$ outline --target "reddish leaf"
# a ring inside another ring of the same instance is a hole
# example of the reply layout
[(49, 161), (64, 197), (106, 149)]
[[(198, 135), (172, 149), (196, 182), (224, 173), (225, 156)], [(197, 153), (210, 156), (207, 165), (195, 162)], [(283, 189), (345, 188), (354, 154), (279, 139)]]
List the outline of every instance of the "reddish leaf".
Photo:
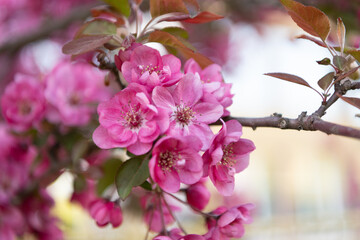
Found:
[(328, 58), (324, 58), (324, 59), (317, 61), (316, 62), (321, 65), (330, 65), (331, 64), (331, 60)]
[(125, 25), (125, 21), (123, 15), (120, 14), (114, 11), (108, 6), (102, 5), (104, 6), (99, 6), (92, 9), (91, 10), (91, 15), (95, 18), (101, 18), (101, 17), (117, 19), (116, 20), (115, 24), (118, 26), (122, 26)]
[(292, 0), (280, 0), (281, 2), (288, 11), (289, 14), (298, 26), (308, 33), (316, 37), (318, 37), (325, 41), (329, 34), (330, 30), (330, 22), (327, 16), (321, 11), (315, 7), (307, 6)]
[(204, 11), (205, 12), (201, 12), (193, 18), (191, 18), (184, 20), (184, 22), (191, 23), (205, 23), (221, 19), (224, 17), (210, 12)]
[(81, 26), (77, 32), (74, 37), (74, 39), (80, 38), (84, 36), (95, 35), (111, 35), (116, 34), (117, 28), (117, 26), (113, 23), (109, 21), (101, 19), (97, 19), (87, 22)]
[(318, 85), (325, 91), (330, 85), (334, 78), (334, 72), (331, 72), (329, 73), (324, 76), (318, 81)]
[(287, 81), (295, 83), (312, 88), (305, 80), (300, 77), (294, 75), (283, 73), (268, 73), (264, 74), (266, 75), (277, 78)]
[(337, 21), (337, 35), (339, 43), (341, 50), (341, 52), (343, 52), (345, 45), (345, 37), (346, 31), (345, 26), (341, 18), (338, 18)]
[(360, 109), (360, 100), (359, 98), (347, 97), (342, 96), (338, 94), (336, 95), (346, 102)]
[(301, 35), (295, 38), (302, 39), (304, 39), (309, 40), (322, 47), (326, 48), (327, 46), (321, 41), (317, 39), (307, 35), (302, 34), (304, 35)]
[(76, 39), (73, 40), (67, 43), (63, 46), (62, 51), (65, 54), (77, 55), (92, 51), (98, 48), (103, 46), (106, 43), (113, 39), (113, 35), (95, 35), (93, 36), (86, 36)]
[(189, 12), (186, 7), (183, 1), (181, 0), (150, 0), (150, 9), (151, 15), (153, 18), (167, 13), (178, 12), (189, 14)]
[(201, 54), (194, 51), (181, 42), (179, 39), (169, 33), (158, 30), (154, 31), (155, 32), (150, 33), (148, 40), (151, 42), (157, 42), (170, 47), (174, 48), (179, 51), (181, 55), (182, 55), (187, 59), (192, 58), (203, 68), (204, 68), (214, 63), (210, 60), (210, 59)]

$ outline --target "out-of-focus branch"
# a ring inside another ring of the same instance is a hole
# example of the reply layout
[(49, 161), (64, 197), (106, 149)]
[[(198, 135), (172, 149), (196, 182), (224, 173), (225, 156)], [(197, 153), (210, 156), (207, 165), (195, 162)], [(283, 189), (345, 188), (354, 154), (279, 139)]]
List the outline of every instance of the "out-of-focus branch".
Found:
[[(227, 117), (224, 118), (225, 121), (229, 120), (234, 119), (240, 122), (243, 126), (252, 127), (254, 130), (259, 127), (270, 127), (284, 129), (302, 130), (309, 131), (320, 131), (330, 135), (330, 134), (344, 136), (353, 138), (360, 139), (360, 129), (353, 128), (325, 121), (319, 118), (312, 115), (306, 115), (306, 112), (302, 112), (297, 119), (286, 118), (279, 114), (273, 114), (272, 116), (260, 118)], [(220, 124), (219, 122), (216, 124)]]
[(43, 24), (33, 31), (17, 37), (8, 41), (4, 43), (0, 46), (0, 55), (5, 53), (10, 54), (14, 54), (23, 47), (28, 44), (35, 41), (49, 37), (50, 35), (59, 30), (64, 29), (76, 21), (82, 20), (89, 16), (91, 8), (97, 5), (91, 4), (80, 7), (75, 8), (62, 18), (44, 22)]

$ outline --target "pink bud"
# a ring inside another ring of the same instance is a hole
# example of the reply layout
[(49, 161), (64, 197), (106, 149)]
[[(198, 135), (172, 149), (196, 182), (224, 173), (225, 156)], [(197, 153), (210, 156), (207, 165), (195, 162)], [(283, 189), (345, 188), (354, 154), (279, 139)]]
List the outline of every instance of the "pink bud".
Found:
[(208, 204), (210, 197), (210, 192), (202, 182), (198, 182), (198, 183), (191, 185), (186, 191), (187, 200), (190, 206), (200, 210), (204, 209), (207, 204)]
[(91, 217), (95, 220), (98, 226), (102, 227), (110, 223), (111, 223), (113, 227), (119, 227), (122, 222), (122, 212), (120, 206), (115, 204), (114, 202), (108, 201), (102, 199), (98, 199), (98, 200), (93, 201), (90, 206), (90, 213)]

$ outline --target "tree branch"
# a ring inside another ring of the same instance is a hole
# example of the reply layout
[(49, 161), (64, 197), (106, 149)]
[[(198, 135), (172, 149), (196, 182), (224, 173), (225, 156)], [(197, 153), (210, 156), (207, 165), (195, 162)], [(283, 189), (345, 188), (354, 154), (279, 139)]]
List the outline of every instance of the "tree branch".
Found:
[(312, 114), (314, 116), (321, 117), (325, 115), (326, 114), (326, 110), (336, 102), (339, 98), (338, 94), (342, 96), (343, 95), (345, 95), (348, 90), (351, 90), (360, 89), (360, 83), (358, 82), (351, 82), (350, 80), (346, 80), (344, 83), (340, 84), (341, 83), (336, 83), (335, 86), (335, 90), (334, 92), (328, 100), (319, 107), (319, 109)]
[(74, 9), (61, 19), (55, 19), (51, 21), (47, 21), (43, 23), (43, 25), (38, 27), (34, 32), (27, 33), (22, 36), (16, 37), (16, 39), (12, 39), (4, 43), (0, 47), (0, 54), (8, 53), (9, 54), (14, 54), (24, 46), (32, 42), (49, 37), (53, 33), (59, 30), (64, 29), (70, 25), (75, 21), (84, 19), (90, 15), (90, 9), (97, 5), (91, 4), (92, 5), (87, 5), (80, 7)]
[[(284, 129), (302, 130), (309, 131), (320, 131), (330, 135), (330, 134), (349, 137), (357, 139), (360, 139), (360, 129), (345, 126), (329, 122), (323, 120), (318, 117), (311, 115), (306, 115), (306, 112), (302, 112), (297, 119), (286, 118), (279, 114), (273, 114), (272, 116), (260, 118), (255, 118), (229, 117), (224, 118), (225, 121), (229, 120), (234, 119), (240, 122), (244, 126), (253, 128), (254, 130), (258, 127), (270, 127)], [(222, 124), (218, 122), (214, 124)]]

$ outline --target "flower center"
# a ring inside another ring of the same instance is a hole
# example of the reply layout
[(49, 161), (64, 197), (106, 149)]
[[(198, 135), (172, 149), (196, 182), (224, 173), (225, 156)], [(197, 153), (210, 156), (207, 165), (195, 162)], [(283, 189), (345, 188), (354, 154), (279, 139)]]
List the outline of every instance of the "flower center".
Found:
[(219, 164), (221, 164), (228, 167), (234, 167), (236, 160), (234, 159), (233, 148), (233, 144), (231, 143), (227, 145), (225, 145), (222, 147), (223, 151), (223, 157)]
[(168, 151), (167, 149), (167, 151), (160, 153), (158, 163), (161, 169), (165, 172), (165, 171), (170, 172), (176, 165), (177, 167), (177, 160), (178, 162), (181, 158), (180, 154), (177, 153), (173, 151)]
[(155, 72), (159, 75), (161, 72), (161, 71), (158, 66), (154, 66), (151, 64), (146, 66), (142, 65), (139, 65), (138, 67), (141, 73), (142, 74), (146, 72), (149, 72), (149, 74), (153, 74), (151, 73)]
[(173, 114), (174, 117), (177, 123), (179, 123), (182, 127), (186, 126), (190, 124), (192, 119), (195, 117), (195, 112), (191, 109), (193, 108), (186, 106), (182, 106), (178, 105), (177, 104), (176, 109)]
[(127, 113), (122, 113), (124, 121), (124, 125), (131, 129), (131, 130), (135, 130), (140, 129), (144, 121), (144, 119), (143, 117), (139, 106), (132, 106), (129, 102), (129, 107), (127, 111), (123, 111)]
[(30, 114), (30, 113), (32, 109), (29, 103), (25, 102), (21, 102), (18, 106), (19, 106), (18, 110), (20, 114), (21, 115), (25, 116), (26, 115)]

